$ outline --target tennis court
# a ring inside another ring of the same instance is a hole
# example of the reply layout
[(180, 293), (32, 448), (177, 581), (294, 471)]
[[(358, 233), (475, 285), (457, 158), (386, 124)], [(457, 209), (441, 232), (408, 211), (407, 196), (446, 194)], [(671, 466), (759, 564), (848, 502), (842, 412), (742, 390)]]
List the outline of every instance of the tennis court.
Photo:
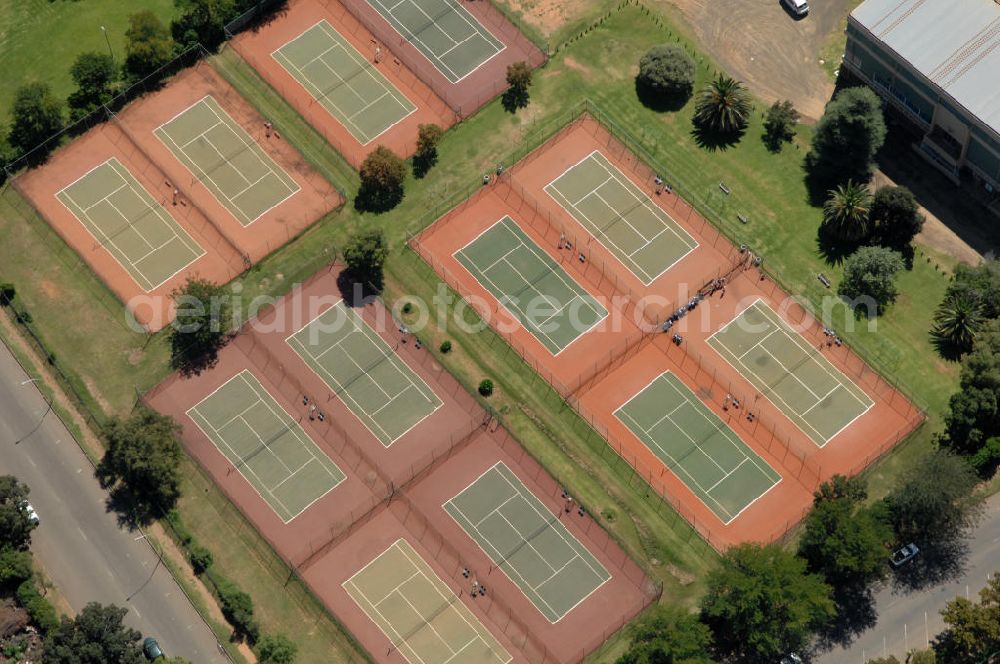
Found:
[(205, 252), (168, 212), (131, 174), (117, 159), (112, 158), (91, 170), (56, 194), (57, 199), (78, 219), (99, 245), (103, 246), (146, 292), (153, 290), (203, 256)]
[(208, 95), (203, 98), (154, 130), (156, 136), (245, 228), (300, 190), (298, 184), (274, 162), (240, 125), (233, 120), (212, 96)]
[[(553, 515), (503, 462), (498, 462), (460, 493), (445, 503), (444, 508), (487, 555), (524, 593), (544, 616), (553, 624), (560, 620), (611, 578), (609, 572), (567, 529), (560, 520), (563, 511)], [(575, 518), (575, 511), (563, 518)]]
[(346, 479), (346, 475), (317, 446), (297, 421), (282, 408), (249, 370), (243, 370), (189, 410), (187, 414), (286, 524)]
[(400, 539), (343, 583), (343, 587), (361, 609), (389, 639), (393, 647), (412, 664), (439, 664), (472, 662), (488, 664), (508, 664), (513, 658), (462, 601), (461, 594), (454, 593), (405, 539)]
[(708, 342), (728, 362), (747, 378), (762, 394), (786, 415), (818, 446), (822, 447), (875, 404), (873, 400), (826, 359), (821, 353), (790, 327), (761, 300), (757, 300), (729, 323), (710, 337)]
[(553, 354), (558, 354), (573, 342), (608, 316), (608, 311), (567, 274), (561, 265), (535, 244), (509, 216), (505, 216), (453, 255), (456, 259)]
[(624, 174), (612, 164), (598, 151), (594, 151), (545, 187), (546, 192), (562, 207), (588, 230), (593, 236), (647, 286), (698, 246), (697, 242), (663, 210), (659, 207)]
[(651, 451), (713, 512), (727, 525), (743, 511), (780, 481), (780, 475), (752, 450), (674, 374), (668, 371), (662, 374), (615, 411), (615, 416)]
[(326, 20), (322, 20), (271, 54), (284, 69), (306, 89), (315, 101), (319, 103), (362, 144), (366, 145), (416, 110), (416, 106), (376, 69), (374, 65), (330, 25)]
[(410, 42), (453, 84), (457, 83), (505, 49), (505, 44), (494, 36), (457, 0), (367, 0), (403, 38)]
[(431, 389), (360, 316), (341, 301), (325, 311), (287, 339), (289, 345), (387, 448), (444, 404)]

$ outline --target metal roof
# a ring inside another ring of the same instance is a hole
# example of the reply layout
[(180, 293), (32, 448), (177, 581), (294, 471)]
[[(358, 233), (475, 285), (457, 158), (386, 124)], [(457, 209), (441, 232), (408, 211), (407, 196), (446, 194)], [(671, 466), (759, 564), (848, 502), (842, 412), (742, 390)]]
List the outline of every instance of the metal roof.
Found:
[(1000, 135), (1000, 4), (995, 0), (866, 0), (850, 14), (854, 20), (995, 132)]

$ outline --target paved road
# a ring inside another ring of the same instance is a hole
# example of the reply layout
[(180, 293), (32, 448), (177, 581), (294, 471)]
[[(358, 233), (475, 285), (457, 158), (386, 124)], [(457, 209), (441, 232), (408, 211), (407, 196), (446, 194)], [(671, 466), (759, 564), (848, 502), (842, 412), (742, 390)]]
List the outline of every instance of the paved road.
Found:
[(1000, 494), (992, 497), (987, 504), (987, 510), (970, 546), (970, 552), (965, 571), (958, 580), (923, 591), (906, 594), (894, 594), (891, 588), (885, 588), (876, 594), (876, 605), (879, 617), (876, 626), (863, 634), (847, 649), (837, 649), (814, 660), (821, 664), (860, 664), (871, 658), (895, 654), (901, 661), (907, 649), (922, 648), (944, 628), (939, 612), (950, 599), (963, 594), (975, 600), (979, 589), (985, 585), (988, 576), (1000, 571)]
[[(145, 540), (135, 538), (141, 534), (118, 527), (116, 517), (105, 510), (106, 495), (94, 477), (92, 466), (56, 416), (47, 410), (47, 403), (16, 362), (5, 345), (0, 342), (0, 473), (15, 475), (31, 487), (30, 500), (40, 516), (40, 526), (33, 531), (32, 550), (43, 569), (76, 612), (90, 600), (129, 608), (126, 622), (146, 635), (154, 635), (168, 655), (185, 657), (196, 664), (229, 661), (217, 651), (217, 641)], [(34, 430), (24, 441), (14, 443)]]

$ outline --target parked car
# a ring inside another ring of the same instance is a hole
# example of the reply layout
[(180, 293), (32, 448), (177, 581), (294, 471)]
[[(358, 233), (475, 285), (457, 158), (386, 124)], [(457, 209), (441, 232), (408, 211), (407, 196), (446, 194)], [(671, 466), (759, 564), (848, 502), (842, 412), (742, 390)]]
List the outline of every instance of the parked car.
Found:
[(798, 17), (803, 17), (807, 15), (809, 11), (808, 0), (782, 0), (783, 4), (788, 8), (788, 10)]
[(24, 503), (24, 507), (30, 521), (35, 525), (39, 524), (40, 520), (37, 513), (33, 507), (29, 502), (25, 501)]
[(893, 553), (890, 558), (890, 563), (894, 568), (898, 568), (911, 560), (918, 555), (919, 549), (915, 544), (911, 543), (902, 547)]
[(148, 660), (153, 661), (165, 656), (156, 639), (152, 637), (146, 637), (143, 642), (143, 653)]
[(803, 661), (799, 655), (795, 653), (791, 653), (784, 657), (783, 657), (780, 664), (803, 664)]

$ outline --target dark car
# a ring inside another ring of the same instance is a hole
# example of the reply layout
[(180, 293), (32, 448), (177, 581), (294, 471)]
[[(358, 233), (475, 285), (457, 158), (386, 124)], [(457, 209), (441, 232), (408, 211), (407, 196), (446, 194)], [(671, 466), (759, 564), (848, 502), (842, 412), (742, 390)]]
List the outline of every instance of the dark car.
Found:
[(919, 551), (918, 547), (914, 544), (911, 543), (895, 551), (890, 558), (890, 563), (894, 568), (898, 568), (911, 560), (918, 555)]
[(143, 653), (149, 661), (153, 661), (165, 656), (163, 652), (155, 638), (151, 637), (146, 637), (143, 642)]

